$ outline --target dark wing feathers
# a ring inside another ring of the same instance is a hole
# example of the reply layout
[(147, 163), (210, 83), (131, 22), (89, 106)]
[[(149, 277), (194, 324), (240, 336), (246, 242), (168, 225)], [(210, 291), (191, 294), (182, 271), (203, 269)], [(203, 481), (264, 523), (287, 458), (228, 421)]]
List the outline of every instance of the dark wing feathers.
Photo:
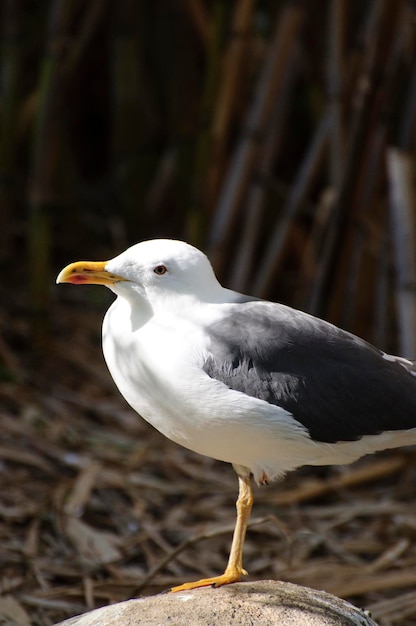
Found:
[(285, 306), (259, 301), (236, 304), (230, 315), (208, 327), (211, 340), (211, 353), (204, 366), (205, 372), (211, 377), (221, 381), (230, 388), (282, 407), (290, 412), (296, 420), (305, 426), (313, 439), (325, 442), (349, 441), (358, 439), (364, 435), (375, 435), (387, 430), (404, 430), (416, 427), (416, 377), (405, 368), (406, 359), (385, 359), (382, 352), (355, 336), (339, 329), (328, 323)]

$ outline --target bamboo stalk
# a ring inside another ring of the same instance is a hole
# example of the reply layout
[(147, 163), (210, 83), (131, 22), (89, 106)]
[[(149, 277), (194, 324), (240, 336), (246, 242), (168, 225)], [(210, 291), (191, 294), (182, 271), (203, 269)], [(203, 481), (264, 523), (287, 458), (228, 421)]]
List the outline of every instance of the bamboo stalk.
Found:
[(242, 93), (243, 80), (248, 74), (249, 33), (252, 27), (252, 22), (254, 6), (254, 0), (243, 0), (236, 4), (233, 19), (231, 37), (223, 60), (221, 78), (212, 126), (212, 136), (211, 165), (208, 173), (205, 194), (207, 199), (206, 204), (208, 211), (212, 214), (212, 209), (223, 176), (226, 169), (227, 146), (230, 139), (231, 128), (235, 118)]
[(9, 244), (11, 215), (13, 210), (17, 144), (17, 118), (19, 103), (19, 90), (21, 78), (21, 58), (22, 44), (20, 38), (22, 11), (22, 2), (18, 0), (5, 0), (3, 8), (3, 23), (1, 37), (1, 63), (2, 103), (0, 110), (0, 247), (0, 258), (6, 257), (8, 252)]
[(416, 233), (415, 211), (416, 201), (415, 183), (416, 179), (416, 168), (413, 156), (396, 148), (389, 148), (387, 155), (387, 166), (390, 183), (390, 197), (391, 219), (396, 265), (396, 296), (399, 325), (399, 340), (400, 354), (414, 358), (416, 354), (416, 251), (415, 247)]
[(210, 200), (207, 195), (205, 182), (211, 161), (212, 145), (212, 128), (211, 121), (213, 113), (214, 103), (217, 97), (222, 56), (223, 43), (227, 22), (229, 8), (223, 1), (217, 1), (214, 5), (210, 26), (210, 34), (207, 45), (207, 57), (205, 77), (200, 108), (200, 117), (202, 121), (196, 137), (195, 160), (190, 186), (190, 197), (188, 205), (186, 229), (187, 239), (197, 245), (203, 246)]
[[(175, 197), (164, 199), (169, 211), (169, 224), (162, 226), (182, 236), (187, 235), (194, 241), (200, 237), (200, 220), (203, 225), (204, 216), (195, 215), (200, 210), (199, 203), (200, 196), (199, 179), (205, 161), (207, 148), (207, 128), (209, 124), (209, 111), (212, 86), (216, 85), (217, 63), (212, 54), (218, 43), (211, 38), (217, 25), (220, 41), (224, 35), (225, 17), (230, 9), (229, 4), (223, 0), (215, 0), (213, 14), (219, 17), (214, 27), (210, 20), (207, 25), (209, 30), (208, 48), (201, 51), (194, 21), (183, 19), (185, 6), (181, 3), (164, 3), (165, 9), (158, 13), (158, 28), (162, 22), (163, 41), (160, 42), (160, 56), (158, 62), (163, 64), (163, 72), (158, 65), (159, 75), (159, 89), (164, 95), (162, 123), (166, 124), (165, 130), (177, 154), (175, 174)], [(201, 73), (201, 63), (206, 62), (208, 58), (209, 75)], [(201, 116), (207, 109), (208, 115), (207, 119)], [(155, 226), (160, 230), (160, 220)], [(209, 91), (209, 106), (206, 97)], [(151, 40), (148, 45), (152, 46)], [(155, 3), (144, 3), (150, 5)]]
[(162, 210), (163, 204), (171, 191), (176, 174), (178, 157), (176, 148), (169, 147), (160, 157), (153, 179), (148, 188), (144, 201), (144, 212), (152, 219), (157, 219)]
[(324, 158), (328, 139), (331, 119), (330, 112), (326, 111), (323, 116), (313, 138), (293, 184), (292, 191), (284, 208), (278, 219), (263, 258), (253, 280), (253, 292), (260, 297), (266, 296), (278, 270), (286, 244), (288, 240), (288, 235), (298, 211), (301, 206), (320, 167)]
[[(372, 230), (368, 226), (378, 218), (373, 217), (376, 207), (375, 195), (384, 172), (384, 157), (390, 118), (396, 97), (396, 81), (407, 38), (408, 24), (407, 14), (403, 7), (396, 13), (397, 24), (388, 43), (381, 41), (388, 52), (383, 64), (380, 54), (380, 78), (375, 83), (375, 92), (369, 115), (366, 147), (361, 149), (362, 159), (361, 166), (356, 178), (356, 190), (350, 211), (349, 228), (344, 239), (344, 267), (341, 259), (338, 277), (336, 281), (337, 287), (330, 311), (329, 317), (336, 320), (344, 327), (350, 328), (359, 334), (365, 333), (363, 321), (365, 309), (370, 316), (375, 296), (367, 284), (374, 285), (374, 279), (365, 284), (361, 279), (362, 275), (368, 268), (365, 255), (366, 251), (373, 247), (370, 239)], [(339, 278), (345, 277), (344, 282)]]
[(314, 214), (314, 220), (303, 253), (299, 272), (303, 280), (303, 284), (298, 290), (299, 295), (294, 304), (297, 307), (307, 311), (312, 309), (311, 301), (314, 293), (314, 282), (316, 278), (318, 265), (318, 260), (322, 250), (331, 225), (331, 219), (333, 216), (333, 209), (336, 199), (336, 189), (332, 187), (327, 187), (322, 192), (318, 201)]
[(345, 274), (343, 284), (338, 286), (342, 294), (335, 298), (331, 307), (329, 317), (338, 321), (342, 327), (351, 329), (360, 334), (365, 334), (360, 319), (362, 320), (362, 313), (359, 309), (359, 302), (367, 301), (367, 306), (374, 306), (374, 294), (371, 288), (375, 286), (373, 279), (366, 283), (362, 279), (362, 274), (367, 269), (366, 251), (374, 247), (370, 241), (371, 231), (371, 223), (378, 220), (372, 216), (375, 212), (377, 186), (382, 177), (383, 158), (385, 153), (386, 127), (377, 127), (371, 135), (362, 166), (362, 174), (357, 182), (358, 190), (354, 204), (357, 215), (355, 227), (346, 233), (345, 239), (349, 238), (347, 256), (348, 270)]
[(241, 237), (233, 265), (229, 284), (238, 291), (251, 290), (249, 279), (252, 269), (256, 264), (255, 256), (256, 248), (261, 236), (266, 201), (271, 187), (267, 183), (271, 179), (272, 169), (278, 153), (282, 150), (284, 143), (284, 128), (289, 111), (290, 99), (298, 65), (298, 57), (297, 50), (293, 49), (293, 55), (287, 67), (285, 80), (279, 98), (276, 103), (276, 108), (270, 123), (266, 142), (260, 160), (258, 176), (250, 185), (247, 196), (245, 217)]
[(31, 188), (30, 193), (30, 214), (28, 238), (30, 275), (30, 290), (32, 311), (35, 315), (34, 330), (36, 335), (42, 335), (44, 326), (48, 318), (51, 265), (50, 259), (51, 251), (51, 208), (54, 198), (53, 182), (59, 149), (61, 117), (60, 112), (62, 86), (60, 72), (63, 53), (66, 43), (66, 35), (72, 4), (70, 0), (55, 0), (51, 7), (47, 42), (42, 62), (39, 84), (40, 98), (35, 122), (34, 137), (34, 150)]
[(110, 0), (91, 0), (86, 6), (86, 13), (80, 23), (80, 28), (74, 43), (68, 51), (62, 70), (63, 73), (72, 73), (79, 68), (80, 64), (85, 57), (88, 46), (100, 25), (109, 7)]
[(411, 150), (414, 145), (414, 137), (416, 117), (416, 66), (415, 64), (409, 81), (410, 85), (406, 109), (403, 115), (403, 120), (398, 144), (405, 150)]
[(139, 222), (139, 201), (143, 194), (143, 168), (138, 157), (139, 147), (147, 133), (151, 133), (153, 123), (152, 114), (145, 115), (150, 110), (145, 108), (146, 97), (143, 98), (139, 80), (141, 75), (139, 43), (136, 34), (138, 22), (138, 6), (136, 0), (126, 0), (115, 7), (114, 35), (112, 43), (111, 76), (112, 98), (112, 135), (111, 139), (113, 163), (118, 197), (122, 209), (123, 219), (127, 232), (134, 232), (138, 230)]
[(209, 14), (205, 5), (202, 0), (185, 0), (185, 6), (195, 27), (195, 29), (201, 42), (204, 47), (208, 46), (209, 34), (209, 23), (210, 21)]
[(330, 170), (330, 184), (339, 189), (344, 169), (345, 148), (344, 106), (343, 101), (344, 79), (344, 54), (345, 26), (347, 7), (346, 0), (333, 0), (330, 5), (329, 28), (328, 38), (329, 42), (329, 53), (327, 81), (329, 105), (331, 113), (330, 156), (329, 164)]
[(368, 125), (375, 84), (375, 73), (378, 68), (378, 55), (381, 49), (381, 32), (387, 4), (385, 0), (381, 0), (372, 4), (369, 12), (365, 36), (365, 55), (361, 69), (357, 77), (352, 100), (353, 105), (352, 116), (349, 126), (349, 138), (341, 183), (334, 210), (331, 228), (320, 260), (311, 303), (311, 312), (323, 317), (327, 316), (327, 296), (337, 284), (337, 279), (340, 275), (345, 276), (346, 271), (344, 255), (341, 264), (339, 257), (347, 226), (350, 220), (349, 213), (356, 190), (356, 183), (360, 171), (362, 150), (368, 130)]
[(256, 165), (259, 144), (264, 142), (265, 131), (277, 97), (282, 85), (286, 64), (292, 53), (291, 48), (295, 46), (304, 15), (303, 8), (295, 4), (288, 4), (278, 22), (275, 32), (257, 89), (253, 104), (248, 112), (245, 129), (233, 155), (230, 167), (222, 189), (210, 231), (209, 240), (210, 255), (219, 272), (223, 270), (227, 257), (227, 245), (232, 229), (241, 210), (241, 203), (251, 176)]
[(375, 315), (373, 337), (375, 345), (382, 346), (388, 349), (388, 343), (389, 335), (388, 330), (389, 308), (389, 298), (390, 290), (389, 269), (391, 266), (391, 251), (389, 243), (386, 214), (387, 212), (383, 205), (383, 213), (380, 222), (381, 235), (382, 241), (379, 247), (377, 263), (378, 267), (378, 274), (376, 279), (375, 296)]
[[(404, 150), (409, 151), (413, 148), (415, 140), (416, 108), (416, 65), (414, 62), (414, 56), (409, 59), (409, 87), (406, 95), (401, 124), (399, 128), (399, 133), (397, 145)], [(416, 10), (407, 4), (403, 10), (405, 19), (408, 26), (408, 37), (411, 41), (412, 30), (409, 26), (414, 24)]]

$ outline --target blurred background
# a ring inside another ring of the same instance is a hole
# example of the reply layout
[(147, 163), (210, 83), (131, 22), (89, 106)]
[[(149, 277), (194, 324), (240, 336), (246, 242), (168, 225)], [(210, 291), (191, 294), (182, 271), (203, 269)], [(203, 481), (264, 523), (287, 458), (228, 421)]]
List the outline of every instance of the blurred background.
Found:
[[(416, 101), (416, 2), (407, 0), (193, 0), (0, 0), (0, 612), (0, 621), (21, 626), (49, 623), (108, 602), (157, 591), (185, 580), (221, 572), (227, 559), (237, 486), (232, 468), (182, 450), (156, 433), (126, 407), (105, 370), (100, 347), (100, 320), (113, 296), (102, 288), (55, 287), (54, 278), (63, 265), (78, 259), (106, 260), (140, 239), (165, 237), (184, 239), (207, 252), (223, 285), (294, 306), (329, 320), (394, 353), (416, 359), (416, 197), (415, 193)], [(246, 567), (254, 577), (278, 578), (326, 589), (370, 609), (383, 626), (416, 624), (415, 457), (413, 450), (389, 452), (347, 468), (302, 469), (279, 486), (257, 489), (254, 522), (246, 545)]]

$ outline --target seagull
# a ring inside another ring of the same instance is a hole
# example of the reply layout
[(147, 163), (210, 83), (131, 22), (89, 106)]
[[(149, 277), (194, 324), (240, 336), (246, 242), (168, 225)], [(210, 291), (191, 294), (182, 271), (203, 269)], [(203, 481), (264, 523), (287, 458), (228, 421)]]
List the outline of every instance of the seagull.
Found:
[(245, 295), (221, 286), (207, 257), (199, 250), (184, 242), (166, 238), (139, 242), (108, 262), (75, 262), (65, 267), (57, 277), (57, 283), (98, 284), (109, 288), (118, 296), (105, 315), (102, 330), (103, 353), (110, 372), (120, 392), (135, 411), (170, 440), (200, 454), (233, 464), (238, 477), (237, 516), (228, 563), (223, 574), (173, 587), (174, 592), (206, 586), (219, 586), (240, 581), (247, 572), (243, 568), (243, 545), (253, 502), (251, 476), (259, 485), (264, 485), (303, 465), (348, 464), (369, 453), (416, 443), (416, 369), (413, 362), (405, 358), (388, 355), (365, 341), (327, 322), (284, 305)]

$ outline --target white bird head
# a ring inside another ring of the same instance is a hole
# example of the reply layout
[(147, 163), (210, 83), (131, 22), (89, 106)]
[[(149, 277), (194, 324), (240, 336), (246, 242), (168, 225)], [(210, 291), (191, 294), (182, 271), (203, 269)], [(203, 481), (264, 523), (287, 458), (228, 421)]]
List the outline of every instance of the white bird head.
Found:
[(106, 262), (75, 262), (64, 268), (57, 277), (57, 283), (94, 284), (106, 285), (119, 296), (129, 299), (143, 298), (155, 309), (161, 307), (165, 308), (174, 301), (176, 307), (184, 305), (184, 300), (207, 302), (214, 302), (218, 300), (223, 289), (217, 280), (208, 258), (198, 249), (182, 241), (163, 239), (145, 241), (132, 246), (116, 257)]

